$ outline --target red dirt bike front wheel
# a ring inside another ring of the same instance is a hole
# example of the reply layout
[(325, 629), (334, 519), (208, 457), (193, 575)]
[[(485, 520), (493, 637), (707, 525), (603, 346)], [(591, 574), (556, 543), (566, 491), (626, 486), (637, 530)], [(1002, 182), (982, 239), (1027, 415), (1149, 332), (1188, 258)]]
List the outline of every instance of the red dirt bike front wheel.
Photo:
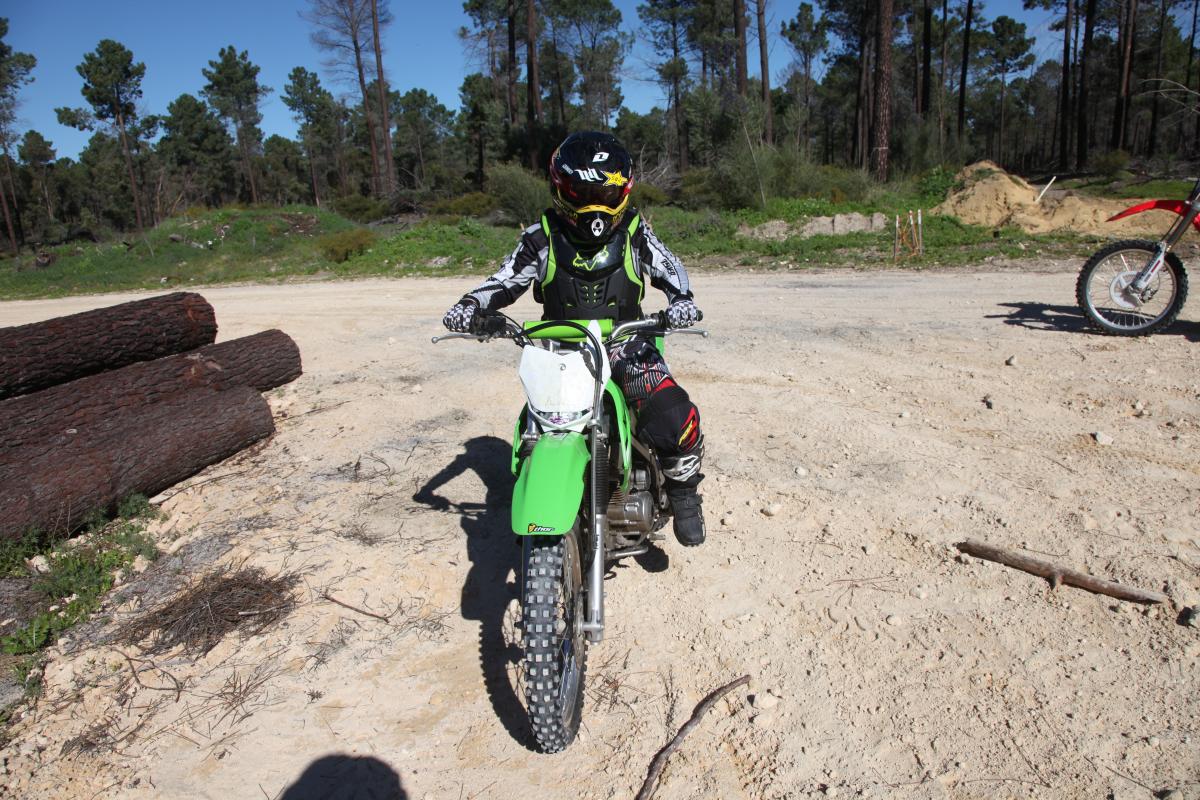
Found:
[(1076, 298), (1091, 326), (1106, 334), (1122, 336), (1145, 336), (1161, 331), (1174, 322), (1182, 310), (1188, 291), (1187, 276), (1181, 261), (1174, 253), (1168, 253), (1164, 262), (1144, 292), (1136, 294), (1131, 285), (1138, 274), (1158, 253), (1158, 244), (1147, 240), (1128, 240), (1114, 243), (1100, 250), (1086, 262), (1079, 275), (1076, 287)]

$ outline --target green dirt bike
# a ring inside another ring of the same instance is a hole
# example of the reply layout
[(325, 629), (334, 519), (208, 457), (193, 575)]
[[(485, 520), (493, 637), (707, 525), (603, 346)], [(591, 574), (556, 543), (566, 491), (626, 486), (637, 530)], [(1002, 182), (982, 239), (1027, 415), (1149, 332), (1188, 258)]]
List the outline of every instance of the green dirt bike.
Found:
[(587, 644), (602, 641), (604, 630), (604, 573), (609, 562), (645, 553), (672, 516), (662, 472), (652, 447), (636, 438), (636, 415), (611, 377), (607, 347), (632, 335), (655, 336), (661, 352), (663, 336), (674, 332), (707, 336), (706, 330), (670, 330), (664, 311), (648, 318), (629, 322), (567, 320), (518, 323), (501, 314), (477, 314), (470, 333), (433, 337), (434, 343), (449, 339), (510, 339), (522, 348), (519, 374), (528, 400), (515, 425), (511, 470), (517, 478), (512, 499), (512, 529), (522, 540), (520, 587), (526, 704), (538, 750), (551, 754), (565, 749), (576, 737), (582, 716)]

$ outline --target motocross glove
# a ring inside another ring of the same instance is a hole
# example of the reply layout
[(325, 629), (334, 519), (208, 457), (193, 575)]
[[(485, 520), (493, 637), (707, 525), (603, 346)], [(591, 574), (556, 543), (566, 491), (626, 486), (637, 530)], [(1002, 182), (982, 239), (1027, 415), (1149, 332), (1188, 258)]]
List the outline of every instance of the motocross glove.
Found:
[(671, 328), (687, 328), (699, 321), (701, 315), (699, 310), (691, 299), (681, 298), (672, 302), (667, 309), (667, 318)]
[(444, 326), (450, 331), (460, 333), (470, 333), (473, 319), (478, 308), (476, 303), (466, 300), (461, 300), (448, 310), (442, 320)]

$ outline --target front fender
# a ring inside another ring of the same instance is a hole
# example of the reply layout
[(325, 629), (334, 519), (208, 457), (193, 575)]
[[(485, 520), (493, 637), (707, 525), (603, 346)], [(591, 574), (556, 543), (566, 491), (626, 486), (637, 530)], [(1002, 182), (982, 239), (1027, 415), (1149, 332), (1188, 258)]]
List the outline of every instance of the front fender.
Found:
[[(1111, 217), (1106, 221), (1115, 221), (1150, 210), (1165, 210), (1184, 216), (1189, 210), (1185, 202), (1176, 200), (1150, 200), (1125, 209)], [(1200, 216), (1193, 220), (1193, 224), (1200, 232)]]
[(564, 535), (571, 529), (578, 514), (583, 496), (586, 470), (591, 457), (587, 440), (582, 434), (576, 432), (546, 433), (539, 438), (532, 451), (521, 463), (512, 501), (512, 530), (518, 535)]

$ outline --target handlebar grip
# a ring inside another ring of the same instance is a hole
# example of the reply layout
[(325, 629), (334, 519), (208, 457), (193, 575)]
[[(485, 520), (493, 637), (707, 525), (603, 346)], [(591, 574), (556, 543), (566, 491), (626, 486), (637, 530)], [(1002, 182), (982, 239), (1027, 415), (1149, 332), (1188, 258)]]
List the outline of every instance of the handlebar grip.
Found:
[(471, 333), (478, 335), (496, 335), (504, 333), (506, 328), (506, 319), (501, 315), (478, 311), (473, 317), (471, 321)]

